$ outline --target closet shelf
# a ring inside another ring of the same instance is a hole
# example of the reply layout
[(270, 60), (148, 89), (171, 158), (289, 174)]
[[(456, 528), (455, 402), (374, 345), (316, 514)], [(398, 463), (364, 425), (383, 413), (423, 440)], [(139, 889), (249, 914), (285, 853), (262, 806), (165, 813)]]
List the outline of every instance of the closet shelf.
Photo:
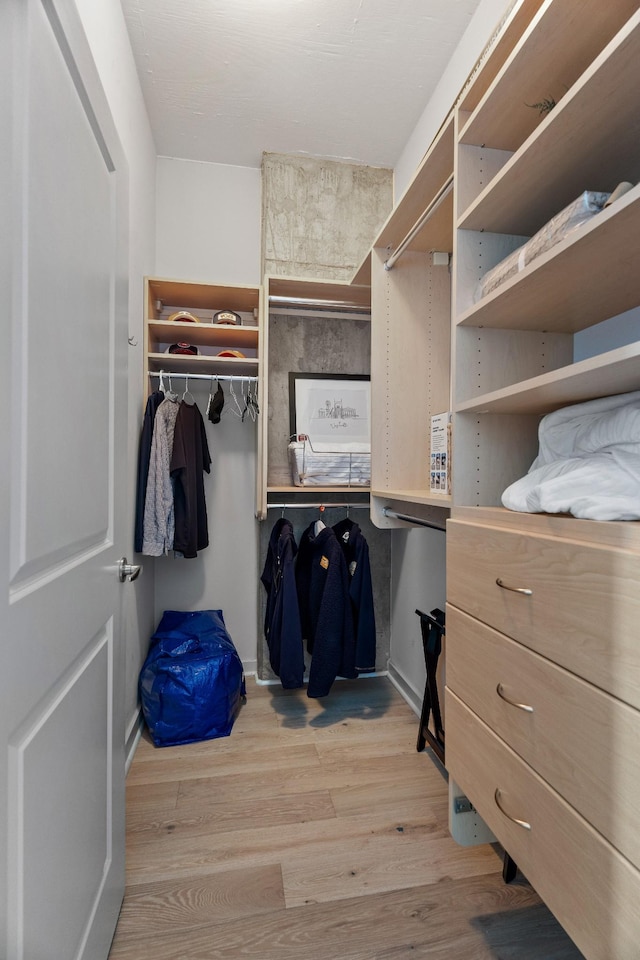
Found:
[(636, 75), (640, 52), (640, 10), (618, 33), (579, 80), (505, 164), (462, 215), (457, 224), (459, 228), (530, 236), (584, 190), (612, 190), (621, 180), (640, 180), (640, 116), (634, 95), (625, 92), (628, 77)]
[[(445, 121), (407, 189), (394, 208), (374, 243), (374, 247), (393, 250), (400, 244), (452, 174), (454, 151), (454, 118), (452, 112)], [(433, 249), (451, 251), (453, 234), (452, 218), (453, 200), (451, 195), (442, 204), (408, 249), (425, 251)]]
[[(466, 144), (482, 144), (488, 147), (516, 151), (540, 123), (539, 111), (528, 106), (553, 96), (558, 103), (637, 8), (636, 0), (620, 0), (614, 5), (603, 4), (601, 0), (546, 1), (496, 78), (461, 130), (458, 140)], [(576, 41), (568, 46), (565, 39), (570, 34)]]
[(596, 216), (466, 311), (456, 320), (459, 326), (563, 332), (573, 333), (635, 307), (640, 301), (640, 273), (637, 268), (638, 219), (640, 215), (640, 184)]
[(258, 343), (259, 327), (255, 326), (183, 322), (151, 319), (146, 322), (150, 338), (159, 343), (171, 344), (179, 340), (200, 346), (209, 346), (257, 349)]
[(371, 489), (371, 495), (382, 500), (390, 500), (410, 504), (422, 504), (432, 506), (447, 508), (451, 506), (451, 496), (444, 494), (435, 494), (429, 493), (422, 489), (413, 490), (403, 489)]
[(285, 485), (267, 485), (267, 494), (274, 493), (281, 494), (285, 494), (289, 496), (304, 494), (309, 495), (316, 493), (333, 493), (343, 495), (346, 493), (353, 494), (362, 494), (369, 496), (370, 492), (370, 488), (361, 486), (329, 485), (307, 485), (303, 486)]
[(633, 343), (519, 383), (460, 403), (455, 408), (457, 413), (544, 414), (561, 407), (595, 398), (626, 393), (640, 389), (640, 341)]
[(510, 55), (514, 47), (525, 31), (543, 3), (548, 4), (549, 0), (521, 0), (521, 2), (514, 4), (497, 31), (497, 36), (491, 41), (486, 50), (481, 56), (476, 70), (471, 76), (461, 94), (458, 104), (459, 110), (467, 113), (475, 109)]
[(159, 353), (148, 353), (148, 369), (156, 372), (163, 370), (168, 373), (199, 373), (213, 375), (226, 373), (242, 376), (254, 376), (258, 375), (259, 363), (258, 358), (220, 358), (212, 356), (201, 356)]

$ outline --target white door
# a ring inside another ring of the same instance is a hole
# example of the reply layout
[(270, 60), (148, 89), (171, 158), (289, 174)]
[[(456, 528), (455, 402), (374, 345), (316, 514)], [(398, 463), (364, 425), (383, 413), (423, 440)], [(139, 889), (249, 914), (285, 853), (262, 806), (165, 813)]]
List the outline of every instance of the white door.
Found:
[(96, 960), (107, 956), (124, 888), (124, 742), (120, 608), (127, 585), (118, 583), (117, 562), (124, 548), (122, 479), (126, 474), (127, 254), (126, 243), (127, 173), (73, 0), (0, 0), (0, 296), (2, 305), (0, 359), (0, 447), (5, 459), (0, 475), (0, 790), (0, 956), (13, 960)]

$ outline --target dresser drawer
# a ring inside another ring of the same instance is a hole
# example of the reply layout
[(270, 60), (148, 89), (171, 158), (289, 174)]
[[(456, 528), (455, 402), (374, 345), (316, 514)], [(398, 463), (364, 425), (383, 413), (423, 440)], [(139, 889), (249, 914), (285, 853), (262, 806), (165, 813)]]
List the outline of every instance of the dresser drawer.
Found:
[(464, 791), (487, 824), (570, 935), (588, 960), (638, 960), (640, 938), (640, 873), (579, 815), (447, 688), (447, 762), (451, 775)]
[(447, 607), (447, 686), (610, 841), (640, 868), (640, 832), (636, 818), (640, 785), (640, 712), (453, 607)]
[(555, 537), (532, 535), (494, 526), (451, 520), (447, 526), (447, 598), (450, 603), (634, 706), (640, 707), (640, 556), (637, 552)]

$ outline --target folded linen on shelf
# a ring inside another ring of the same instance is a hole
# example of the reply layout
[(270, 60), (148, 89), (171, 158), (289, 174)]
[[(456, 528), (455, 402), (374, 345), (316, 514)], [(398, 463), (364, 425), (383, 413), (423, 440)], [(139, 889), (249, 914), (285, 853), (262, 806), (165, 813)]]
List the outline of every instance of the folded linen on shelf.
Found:
[(295, 486), (316, 486), (331, 485), (354, 486), (370, 486), (371, 468), (371, 452), (352, 451), (318, 450), (307, 440), (291, 442), (288, 447), (289, 462), (291, 471), (292, 481)]
[(569, 513), (578, 518), (598, 520), (640, 520), (640, 391), (580, 403), (557, 410), (543, 418), (539, 427), (539, 452), (526, 476), (514, 482), (502, 494), (502, 504), (509, 509), (524, 512)]
[(529, 240), (501, 261), (481, 278), (474, 293), (474, 302), (478, 301), (507, 280), (524, 269), (527, 265), (549, 249), (563, 240), (574, 230), (589, 220), (603, 209), (611, 194), (603, 192), (584, 191), (578, 198), (553, 217)]

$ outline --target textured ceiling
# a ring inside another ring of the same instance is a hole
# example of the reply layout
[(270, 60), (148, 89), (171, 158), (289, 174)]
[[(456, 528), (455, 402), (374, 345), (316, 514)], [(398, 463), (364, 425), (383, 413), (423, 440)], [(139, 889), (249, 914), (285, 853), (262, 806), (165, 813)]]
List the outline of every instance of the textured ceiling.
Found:
[(259, 168), (263, 151), (302, 154), (358, 161), (393, 168), (480, 0), (121, 0), (159, 155)]

